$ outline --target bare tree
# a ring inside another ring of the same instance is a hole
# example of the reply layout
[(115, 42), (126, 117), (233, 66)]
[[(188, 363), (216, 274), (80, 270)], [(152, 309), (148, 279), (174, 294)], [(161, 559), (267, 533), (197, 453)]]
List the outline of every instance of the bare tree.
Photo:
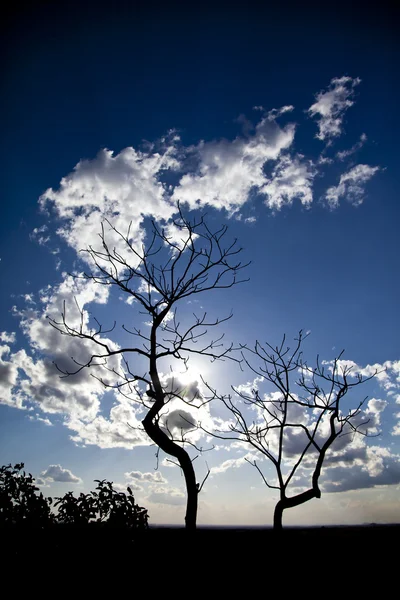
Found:
[[(150, 319), (150, 330), (148, 334), (138, 327), (129, 328), (122, 323), (122, 330), (138, 339), (140, 344), (124, 347), (112, 345), (103, 337), (115, 331), (116, 323), (107, 331), (96, 319), (97, 329), (89, 329), (85, 324), (82, 310), (79, 326), (69, 324), (65, 305), (59, 321), (49, 319), (51, 325), (64, 335), (91, 341), (97, 345), (98, 350), (84, 364), (74, 360), (76, 368), (70, 371), (60, 369), (63, 377), (74, 375), (89, 367), (103, 368), (108, 376), (93, 375), (107, 387), (115, 389), (130, 398), (135, 397), (147, 410), (141, 425), (157, 447), (176, 459), (183, 472), (187, 489), (186, 528), (196, 529), (198, 496), (203, 484), (197, 484), (191, 457), (184, 446), (187, 441), (186, 429), (177, 436), (160, 420), (166, 406), (174, 397), (190, 403), (193, 399), (186, 400), (184, 391), (173, 384), (165, 385), (160, 374), (160, 361), (171, 360), (181, 361), (186, 368), (190, 355), (195, 354), (207, 357), (213, 361), (228, 358), (239, 361), (232, 353), (233, 346), (223, 347), (222, 334), (216, 339), (209, 339), (207, 330), (230, 319), (232, 314), (220, 319), (210, 320), (206, 313), (193, 316), (190, 324), (182, 325), (177, 319), (176, 306), (183, 301), (209, 291), (229, 288), (243, 281), (237, 275), (246, 265), (237, 260), (241, 250), (236, 239), (225, 246), (226, 225), (212, 232), (204, 219), (188, 221), (178, 205), (178, 217), (164, 229), (152, 221), (152, 232), (148, 244), (140, 246), (131, 237), (131, 224), (125, 235), (106, 220), (102, 224), (100, 250), (89, 247), (85, 251), (93, 265), (93, 271), (82, 276), (100, 285), (112, 286), (128, 295)], [(136, 363), (134, 368), (127, 358), (133, 354), (146, 362), (146, 373), (141, 373)], [(109, 247), (107, 235), (113, 236), (117, 246)], [(110, 360), (120, 357), (118, 368)]]
[[(312, 499), (321, 497), (319, 482), (322, 468), (328, 452), (337, 438), (356, 434), (369, 435), (367, 427), (370, 420), (362, 414), (362, 408), (368, 397), (363, 398), (353, 409), (344, 407), (344, 399), (349, 391), (375, 376), (365, 377), (352, 373), (352, 367), (342, 360), (343, 351), (329, 364), (321, 363), (318, 357), (314, 368), (309, 367), (303, 359), (302, 344), (306, 336), (300, 330), (294, 349), (285, 346), (285, 336), (279, 346), (273, 347), (269, 344), (261, 345), (258, 341), (252, 350), (242, 345), (243, 359), (259, 381), (272, 383), (276, 392), (262, 395), (256, 388), (245, 394), (241, 389), (232, 388), (236, 396), (218, 396), (217, 391), (208, 386), (211, 393), (210, 400), (220, 398), (232, 417), (226, 430), (218, 430), (212, 434), (218, 438), (239, 441), (251, 446), (255, 453), (263, 456), (272, 463), (277, 477), (273, 482), (265, 476), (256, 459), (245, 459), (257, 469), (267, 487), (279, 491), (279, 498), (274, 511), (273, 525), (275, 530), (281, 530), (283, 511), (302, 504)], [(290, 484), (296, 488), (296, 476), (301, 466), (311, 470), (309, 488), (289, 496)], [(256, 368), (248, 358), (249, 354), (260, 361)]]

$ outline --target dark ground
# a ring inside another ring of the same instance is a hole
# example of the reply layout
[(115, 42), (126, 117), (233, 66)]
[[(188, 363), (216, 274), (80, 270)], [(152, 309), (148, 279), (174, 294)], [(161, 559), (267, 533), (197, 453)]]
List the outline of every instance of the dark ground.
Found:
[(200, 529), (189, 535), (184, 529), (154, 528), (135, 536), (119, 531), (67, 531), (9, 533), (1, 536), (0, 546), (3, 555), (0, 559), (1, 595), (4, 599), (24, 597), (76, 598), (152, 600), (179, 599), (234, 600), (238, 598), (296, 600), (315, 598), (364, 600), (396, 597), (400, 575), (399, 553), (400, 525), (359, 527), (288, 529), (278, 534), (270, 529)]
[(400, 577), (400, 525), (371, 525), (356, 527), (285, 528), (280, 534), (271, 529), (241, 528), (199, 528), (196, 532), (188, 533), (182, 528), (154, 527), (139, 533), (122, 530), (88, 527), (80, 529), (62, 526), (46, 530), (10, 529), (1, 531), (1, 567), (16, 565), (25, 568), (37, 566), (53, 572), (55, 566), (69, 571), (93, 565), (99, 572), (113, 568), (143, 576), (147, 571), (168, 577), (172, 567), (183, 574), (202, 571), (205, 576), (229, 571), (231, 577), (245, 572), (263, 574), (290, 573), (301, 570), (340, 577), (347, 577), (355, 571), (365, 586), (372, 572), (376, 576), (384, 572), (387, 583), (389, 577)]

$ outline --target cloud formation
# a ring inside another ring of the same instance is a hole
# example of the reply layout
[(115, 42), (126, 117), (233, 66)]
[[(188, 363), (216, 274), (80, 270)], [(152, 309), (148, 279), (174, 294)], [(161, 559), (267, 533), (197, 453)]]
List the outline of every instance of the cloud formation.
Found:
[(16, 336), (15, 332), (11, 332), (11, 333), (3, 331), (4, 332), (0, 332), (0, 342), (2, 342), (6, 344), (10, 344), (15, 342)]
[[(142, 220), (146, 215), (158, 219), (169, 219), (176, 210), (165, 196), (165, 187), (159, 179), (166, 170), (174, 170), (180, 165), (175, 155), (175, 138), (170, 136), (161, 140), (158, 150), (153, 147), (146, 151), (139, 151), (129, 146), (116, 155), (111, 150), (102, 149), (94, 160), (81, 160), (70, 174), (62, 179), (58, 190), (49, 189), (40, 197), (40, 204), (43, 209), (52, 208), (61, 222), (58, 233), (68, 244), (78, 252), (89, 245), (99, 248), (98, 236), (101, 221), (105, 218), (109, 218), (118, 230), (126, 233), (128, 224), (132, 221), (131, 236), (134, 242), (138, 244), (143, 240)], [(111, 231), (107, 233), (109, 242), (118, 249), (122, 243)]]
[(316, 101), (308, 110), (309, 115), (316, 118), (318, 127), (318, 132), (315, 136), (322, 141), (327, 140), (329, 146), (332, 142), (333, 138), (339, 137), (342, 133), (342, 126), (345, 112), (354, 104), (354, 88), (361, 82), (361, 78), (353, 78), (346, 76), (337, 78), (333, 78), (330, 83), (328, 90), (317, 93), (316, 97)]
[(232, 141), (227, 140), (204, 142), (190, 149), (198, 164), (195, 173), (187, 173), (181, 178), (172, 195), (172, 200), (188, 203), (189, 207), (194, 209), (207, 204), (218, 209), (224, 208), (231, 214), (236, 212), (248, 200), (253, 189), (264, 195), (263, 188), (269, 181), (264, 172), (264, 165), (269, 161), (275, 161), (280, 157), (281, 152), (290, 148), (294, 140), (295, 130), (295, 125), (290, 123), (281, 128), (268, 113), (255, 127), (255, 133), (247, 138), (239, 137)]
[(58, 464), (55, 465), (51, 465), (45, 470), (41, 472), (42, 479), (49, 480), (54, 482), (71, 483), (78, 484), (83, 483), (81, 479), (73, 474), (69, 469), (65, 469)]
[(301, 205), (309, 207), (312, 203), (313, 199), (312, 188), (313, 180), (317, 172), (312, 162), (303, 160), (304, 156), (298, 155), (293, 158), (288, 155), (283, 155), (275, 167), (270, 178), (260, 190), (260, 194), (267, 196), (264, 201), (266, 206), (273, 210), (279, 210), (285, 205), (291, 206), (296, 198), (301, 201)]
[(180, 506), (186, 504), (186, 500), (185, 496), (179, 489), (171, 487), (163, 486), (159, 486), (154, 488), (148, 496), (146, 500), (149, 502), (157, 504), (162, 504)]
[[(76, 252), (90, 245), (97, 247), (101, 221), (106, 217), (125, 234), (131, 220), (130, 242), (138, 248), (145, 238), (145, 218), (151, 216), (164, 225), (166, 233), (179, 242), (179, 233), (171, 226), (170, 219), (176, 211), (176, 200), (184, 201), (190, 209), (208, 205), (248, 222), (256, 219), (240, 214), (241, 207), (256, 195), (262, 198), (266, 207), (275, 212), (298, 201), (305, 207), (311, 206), (313, 199), (313, 185), (318, 173), (318, 162), (294, 151), (295, 135), (299, 125), (286, 119), (293, 119), (294, 106), (287, 105), (267, 111), (261, 106), (253, 122), (243, 117), (244, 133), (232, 139), (216, 139), (185, 146), (173, 129), (164, 137), (140, 150), (128, 146), (118, 153), (103, 148), (94, 159), (79, 161), (73, 170), (62, 179), (57, 189), (48, 189), (39, 200), (42, 209), (55, 215), (59, 234)], [(92, 375), (96, 369), (86, 369), (72, 377), (61, 379), (54, 363), (62, 370), (73, 371), (77, 363), (85, 363), (95, 348), (90, 341), (68, 337), (51, 328), (46, 317), (59, 319), (65, 301), (69, 324), (79, 325), (81, 314), (74, 302), (74, 296), (82, 311), (84, 327), (90, 328), (89, 309), (91, 304), (105, 305), (109, 300), (109, 289), (83, 280), (76, 281), (64, 274), (59, 285), (43, 290), (39, 299), (27, 294), (25, 310), (14, 310), (31, 351), (22, 350), (13, 353), (9, 345), (15, 341), (15, 333), (0, 332), (0, 402), (19, 408), (42, 411), (46, 416), (28, 417), (50, 423), (47, 415), (61, 414), (75, 444), (88, 444), (106, 448), (120, 447), (128, 448), (149, 443), (141, 427), (140, 414), (135, 403), (119, 397), (109, 411), (101, 413), (100, 406), (106, 390)], [(173, 397), (166, 405), (160, 423), (163, 428), (177, 436), (186, 435), (194, 443), (203, 435), (198, 430), (188, 433), (199, 421), (210, 431), (213, 422), (208, 406), (200, 408), (201, 390), (198, 380), (180, 382), (176, 375), (182, 398)], [(354, 103), (354, 89), (360, 82), (359, 78), (342, 77), (333, 79), (328, 90), (320, 92), (308, 112), (317, 119), (320, 139), (329, 141), (341, 133), (344, 113)], [(330, 207), (338, 206), (340, 197), (346, 196), (354, 204), (361, 203), (365, 184), (380, 168), (357, 165), (340, 176), (339, 184), (326, 192), (326, 199)], [(32, 236), (39, 244), (46, 245), (52, 228), (50, 222), (33, 230)], [(109, 245), (121, 251), (121, 239), (106, 225), (106, 235)], [(167, 392), (173, 384), (169, 375), (162, 378)], [(120, 368), (121, 362), (116, 358), (107, 365)], [(294, 433), (291, 442), (294, 448), (299, 441)], [(341, 155), (353, 153), (352, 148)], [(114, 342), (104, 338), (111, 347)]]
[[(91, 303), (105, 304), (108, 297), (108, 290), (83, 279), (74, 280), (71, 276), (66, 276), (58, 287), (50, 288), (41, 294), (41, 307), (13, 311), (20, 319), (20, 326), (36, 356), (30, 356), (23, 350), (12, 355), (7, 365), (9, 390), (14, 403), (26, 406), (34, 405), (46, 413), (63, 413), (87, 418), (96, 416), (99, 406), (99, 399), (104, 393), (104, 389), (100, 382), (93, 378), (88, 370), (84, 370), (72, 377), (60, 378), (60, 371), (76, 371), (77, 363), (84, 364), (97, 349), (95, 344), (87, 340), (62, 335), (48, 323), (48, 317), (60, 320), (62, 314), (66, 309), (66, 317), (72, 326), (80, 326), (81, 314), (78, 305), (82, 311), (83, 326), (89, 330), (89, 314), (85, 307)], [(17, 379), (15, 368), (24, 376)]]
[(330, 208), (334, 209), (338, 207), (340, 198), (343, 197), (355, 207), (363, 203), (365, 191), (365, 184), (381, 169), (378, 166), (374, 167), (364, 164), (359, 164), (340, 176), (339, 185), (330, 187), (326, 192), (325, 197), (326, 201)]
[(256, 454), (252, 453), (248, 453), (238, 458), (234, 459), (230, 459), (223, 461), (220, 465), (210, 468), (210, 474), (213, 475), (225, 472), (232, 468), (239, 468), (244, 465), (249, 461), (253, 461), (258, 458), (259, 458)]
[[(325, 157), (306, 158), (294, 150), (295, 134), (299, 126), (293, 122), (280, 125), (278, 119), (290, 117), (294, 110), (292, 104), (267, 111), (261, 106), (255, 107), (261, 114), (255, 124), (242, 115), (239, 120), (244, 124), (244, 132), (233, 139), (204, 140), (186, 147), (173, 129), (166, 136), (140, 150), (129, 146), (118, 153), (108, 149), (102, 149), (94, 159), (79, 161), (71, 173), (62, 178), (58, 189), (49, 189), (39, 198), (42, 210), (52, 210), (59, 222), (57, 232), (76, 252), (91, 245), (98, 249), (100, 225), (107, 218), (125, 235), (130, 222), (130, 242), (138, 249), (145, 238), (144, 219), (149, 216), (169, 227), (169, 221), (176, 210), (177, 201), (187, 204), (191, 210), (207, 205), (239, 216), (241, 207), (256, 195), (261, 196), (269, 209), (275, 211), (298, 200), (305, 206), (310, 206), (313, 199), (312, 187), (318, 164), (330, 164), (332, 159)], [(332, 79), (328, 90), (317, 93), (316, 100), (307, 113), (318, 121), (318, 139), (330, 141), (341, 134), (344, 113), (354, 102), (354, 89), (360, 83), (360, 78), (340, 77)], [(107, 243), (123, 254), (125, 249), (121, 239), (106, 225)], [(51, 230), (47, 225), (35, 229), (31, 236), (42, 244), (46, 242)], [(363, 134), (358, 144), (337, 154), (340, 160), (356, 151), (367, 137)], [(350, 195), (359, 196), (349, 183)], [(272, 171), (269, 177), (266, 172), (267, 168)]]
[(134, 471), (124, 473), (126, 479), (129, 481), (132, 480), (150, 483), (167, 483), (167, 481), (162, 475), (160, 471), (148, 472)]

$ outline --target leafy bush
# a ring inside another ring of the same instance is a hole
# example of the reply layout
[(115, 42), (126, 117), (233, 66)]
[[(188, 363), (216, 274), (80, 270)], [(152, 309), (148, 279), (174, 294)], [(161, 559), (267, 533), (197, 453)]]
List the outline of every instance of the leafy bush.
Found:
[(58, 513), (56, 517), (57, 522), (66, 524), (81, 525), (88, 524), (91, 519), (95, 517), (92, 494), (86, 494), (80, 493), (79, 497), (75, 498), (72, 492), (68, 492), (61, 498), (57, 497), (54, 506), (58, 506)]
[(43, 493), (37, 494), (39, 490), (34, 484), (34, 479), (30, 473), (28, 475), (23, 469), (25, 463), (18, 463), (13, 466), (11, 464), (0, 467), (0, 526), (17, 525), (37, 525), (41, 526), (50, 524), (54, 521), (54, 516), (51, 511), (52, 498), (44, 498)]
[(58, 506), (57, 522), (80, 525), (87, 524), (93, 519), (98, 523), (107, 523), (107, 525), (114, 527), (127, 527), (131, 529), (144, 529), (148, 527), (148, 511), (144, 508), (136, 504), (132, 491), (128, 486), (128, 496), (124, 493), (115, 491), (112, 483), (105, 480), (95, 480), (98, 484), (95, 491), (85, 494), (81, 493), (76, 499), (72, 492), (68, 492), (61, 498), (56, 498), (55, 506)]
[(95, 490), (86, 494), (82, 493), (76, 498), (72, 492), (68, 492), (62, 497), (57, 497), (54, 506), (59, 508), (56, 516), (51, 512), (52, 498), (46, 498), (34, 484), (34, 478), (23, 470), (25, 463), (17, 463), (14, 467), (10, 464), (0, 467), (0, 526), (17, 525), (25, 524), (43, 526), (57, 523), (78, 526), (87, 525), (91, 523), (103, 524), (110, 528), (122, 528), (140, 530), (148, 528), (148, 510), (136, 504), (131, 488), (127, 488), (128, 494), (116, 491), (113, 487), (113, 483), (105, 480), (95, 480), (98, 484)]

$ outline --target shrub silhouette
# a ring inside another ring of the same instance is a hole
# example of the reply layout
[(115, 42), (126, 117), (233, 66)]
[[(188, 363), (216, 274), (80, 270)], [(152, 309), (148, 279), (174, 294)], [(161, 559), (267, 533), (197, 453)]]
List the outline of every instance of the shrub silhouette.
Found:
[(113, 487), (113, 483), (105, 480), (94, 480), (98, 484), (95, 490), (86, 494), (82, 493), (76, 498), (72, 492), (68, 492), (62, 497), (57, 497), (53, 507), (59, 507), (56, 516), (51, 510), (52, 498), (44, 496), (34, 484), (34, 477), (24, 471), (24, 463), (18, 463), (13, 466), (11, 464), (0, 467), (0, 526), (24, 525), (39, 526), (61, 524), (79, 526), (86, 525), (90, 523), (107, 525), (108, 528), (121, 528), (143, 530), (148, 528), (148, 510), (136, 504), (131, 488), (127, 488), (128, 494), (116, 491)]
[(76, 498), (72, 492), (68, 492), (61, 498), (55, 498), (54, 506), (58, 506), (58, 513), (56, 517), (57, 522), (70, 525), (83, 525), (88, 524), (91, 519), (95, 517), (95, 513), (93, 503), (93, 499), (90, 493), (86, 494), (80, 493), (79, 497)]
[(45, 498), (42, 493), (38, 494), (39, 488), (34, 485), (34, 479), (30, 473), (26, 474), (24, 470), (24, 463), (18, 463), (13, 466), (11, 464), (0, 467), (0, 526), (21, 525), (35, 525), (42, 526), (50, 524), (54, 521), (54, 516), (51, 511), (52, 498)]
[(136, 503), (131, 489), (127, 487), (128, 495), (122, 492), (117, 492), (113, 487), (113, 483), (105, 480), (95, 480), (98, 484), (94, 491), (87, 494), (80, 493), (79, 497), (75, 498), (72, 492), (68, 492), (61, 498), (57, 498), (54, 506), (58, 506), (57, 522), (68, 524), (82, 525), (87, 524), (92, 521), (99, 523), (106, 523), (111, 527), (126, 527), (132, 529), (146, 529), (148, 526), (148, 511)]

